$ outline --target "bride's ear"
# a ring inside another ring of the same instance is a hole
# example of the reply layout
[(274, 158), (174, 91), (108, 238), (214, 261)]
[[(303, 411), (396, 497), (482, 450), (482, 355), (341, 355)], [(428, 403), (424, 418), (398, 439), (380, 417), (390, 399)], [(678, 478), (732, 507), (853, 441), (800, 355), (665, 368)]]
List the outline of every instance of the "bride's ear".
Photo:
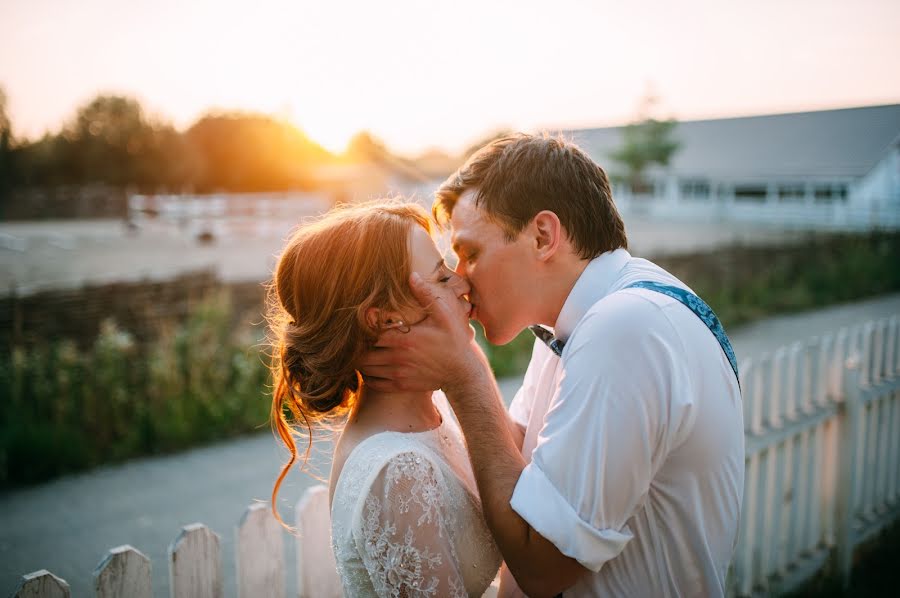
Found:
[(392, 312), (374, 307), (369, 307), (365, 312), (366, 321), (370, 328), (377, 331), (395, 328), (402, 328), (407, 325), (402, 321), (400, 314), (396, 312)]

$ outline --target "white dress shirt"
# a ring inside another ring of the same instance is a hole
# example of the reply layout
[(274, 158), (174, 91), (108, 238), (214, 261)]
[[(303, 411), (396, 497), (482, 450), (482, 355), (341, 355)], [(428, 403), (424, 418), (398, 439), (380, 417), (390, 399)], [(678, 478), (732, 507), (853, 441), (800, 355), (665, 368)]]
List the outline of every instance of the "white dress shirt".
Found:
[(578, 561), (592, 572), (566, 591), (563, 596), (722, 596), (737, 536), (744, 475), (744, 439), (740, 390), (733, 371), (715, 336), (693, 312), (673, 298), (647, 289), (621, 289), (642, 279), (687, 288), (682, 282), (652, 263), (619, 249), (592, 260), (573, 287), (556, 322), (555, 335), (566, 342), (560, 358), (537, 340), (522, 386), (510, 406), (511, 417), (526, 428), (523, 451), (527, 464), (518, 481), (511, 500), (511, 507), (564, 554)]

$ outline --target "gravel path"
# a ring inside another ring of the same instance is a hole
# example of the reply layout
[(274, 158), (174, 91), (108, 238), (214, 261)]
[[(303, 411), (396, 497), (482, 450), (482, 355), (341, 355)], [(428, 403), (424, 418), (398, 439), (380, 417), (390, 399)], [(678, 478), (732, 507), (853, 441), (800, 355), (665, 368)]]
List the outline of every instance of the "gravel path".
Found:
[[(168, 597), (167, 548), (184, 524), (202, 522), (221, 535), (225, 596), (236, 596), (234, 562), (234, 529), (246, 506), (257, 500), (266, 501), (285, 454), (268, 432), (165, 457), (141, 459), (53, 481), (36, 487), (0, 494), (0, 594), (12, 593), (22, 574), (45, 568), (68, 581), (74, 596), (93, 596), (92, 572), (109, 548), (129, 543), (152, 559), (154, 595)], [(871, 319), (900, 314), (900, 293), (810, 313), (772, 318), (730, 332), (739, 360), (791, 342)], [(284, 483), (278, 506), (286, 517), (305, 489), (318, 482), (296, 471)], [(293, 543), (287, 541), (288, 595), (295, 595), (295, 555)], [(315, 460), (320, 476), (327, 477), (329, 443), (324, 441)], [(518, 387), (519, 379), (501, 380), (501, 387), (508, 401)]]

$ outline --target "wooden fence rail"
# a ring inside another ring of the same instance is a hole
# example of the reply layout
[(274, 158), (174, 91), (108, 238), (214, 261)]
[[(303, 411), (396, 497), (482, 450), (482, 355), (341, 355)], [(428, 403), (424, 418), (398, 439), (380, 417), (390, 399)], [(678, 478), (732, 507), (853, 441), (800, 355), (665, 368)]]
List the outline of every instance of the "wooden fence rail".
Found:
[[(900, 516), (900, 315), (790, 345), (741, 364), (745, 429), (746, 469), (741, 526), (727, 589), (730, 596), (770, 595), (792, 590), (829, 565), (848, 581), (854, 549)], [(257, 596), (286, 597), (283, 537), (266, 504), (248, 506), (235, 531), (238, 598)], [(298, 595), (302, 598), (340, 596), (341, 589), (331, 548), (327, 487), (309, 488), (296, 506)], [(170, 594), (172, 598), (221, 597), (223, 585), (218, 535), (200, 523), (184, 527), (169, 549)], [(151, 597), (150, 559), (127, 545), (110, 550), (93, 573), (97, 597)], [(69, 584), (44, 569), (24, 576), (14, 597), (69, 597)], [(495, 595), (496, 584), (485, 595)]]

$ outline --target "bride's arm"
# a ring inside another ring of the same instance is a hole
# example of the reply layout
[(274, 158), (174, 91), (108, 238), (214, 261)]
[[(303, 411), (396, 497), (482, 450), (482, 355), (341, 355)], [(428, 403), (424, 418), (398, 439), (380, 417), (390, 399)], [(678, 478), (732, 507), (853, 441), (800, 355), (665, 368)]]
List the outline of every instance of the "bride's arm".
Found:
[(452, 509), (447, 509), (447, 490), (439, 470), (428, 458), (418, 452), (403, 452), (389, 459), (375, 478), (364, 499), (363, 509), (356, 532), (357, 546), (376, 593), (383, 597), (404, 596), (467, 596), (451, 532), (454, 526), (463, 523), (452, 520), (455, 515)]

